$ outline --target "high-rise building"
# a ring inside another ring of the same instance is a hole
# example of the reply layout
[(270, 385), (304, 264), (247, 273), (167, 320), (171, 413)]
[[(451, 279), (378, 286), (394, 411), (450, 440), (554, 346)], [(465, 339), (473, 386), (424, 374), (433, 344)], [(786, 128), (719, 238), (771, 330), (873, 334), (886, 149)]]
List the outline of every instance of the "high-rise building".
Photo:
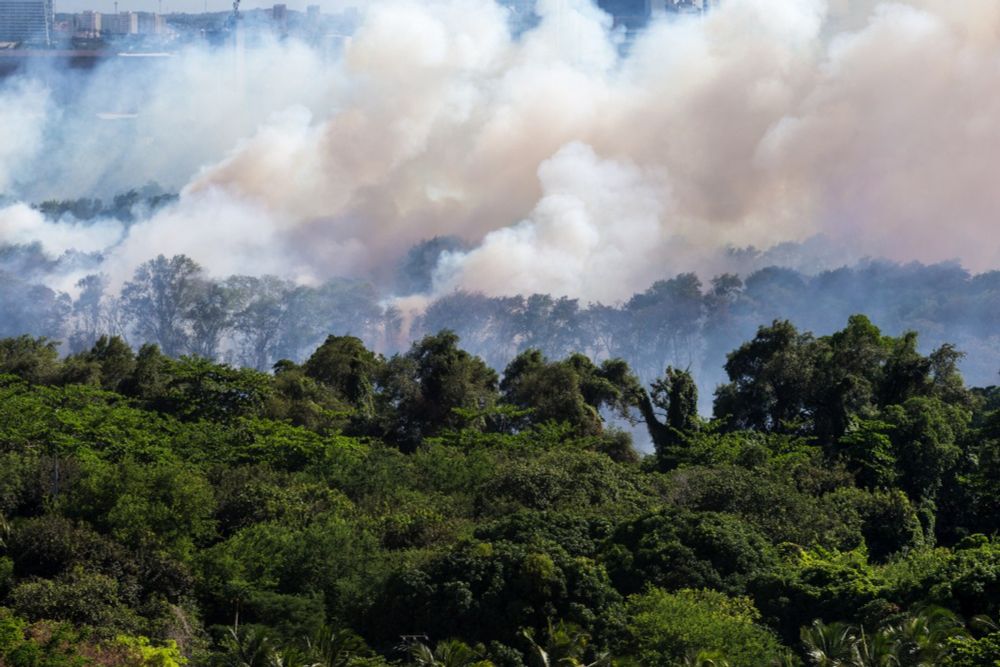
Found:
[(150, 12), (137, 12), (137, 31), (139, 34), (152, 35), (159, 35), (165, 33), (165, 21), (164, 17), (158, 14)]
[(285, 4), (276, 4), (272, 6), (271, 16), (273, 24), (276, 30), (282, 33), (287, 33), (288, 18), (287, 7)]
[(102, 16), (99, 12), (89, 11), (85, 11), (74, 16), (75, 30), (78, 34), (91, 38), (98, 37), (102, 30)]
[(102, 27), (104, 33), (114, 35), (133, 35), (138, 33), (138, 14), (131, 12), (121, 12), (117, 14), (105, 14), (102, 18)]
[(52, 39), (54, 16), (52, 0), (0, 0), (0, 42), (21, 42), (50, 44)]

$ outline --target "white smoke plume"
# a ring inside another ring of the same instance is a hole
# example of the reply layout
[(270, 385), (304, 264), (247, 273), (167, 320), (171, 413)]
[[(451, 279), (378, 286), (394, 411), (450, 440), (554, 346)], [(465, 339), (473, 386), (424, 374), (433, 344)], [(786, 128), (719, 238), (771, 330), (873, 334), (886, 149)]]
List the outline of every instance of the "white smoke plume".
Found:
[[(8, 87), (0, 90), (0, 194), (11, 188), (15, 181), (18, 169), (33, 158), (39, 151), (42, 143), (42, 130), (46, 116), (49, 112), (49, 95), (44, 87), (32, 81), (18, 80)], [(6, 240), (5, 235), (0, 240)]]
[[(113, 236), (80, 239), (81, 248), (107, 242), (102, 270), (119, 285), (137, 264), (158, 253), (186, 253), (215, 273), (273, 273), (309, 282), (332, 276), (366, 277), (387, 283), (398, 260), (412, 244), (437, 235), (459, 235), (473, 246), (468, 252), (446, 252), (433, 275), (436, 293), (467, 288), (491, 294), (549, 292), (611, 303), (677, 271), (723, 269), (726, 247), (752, 245), (763, 248), (822, 235), (837, 251), (908, 261), (959, 260), (974, 271), (1000, 266), (1000, 189), (992, 184), (1000, 142), (1000, 5), (993, 0), (834, 1), (725, 0), (706, 16), (654, 22), (623, 50), (623, 33), (587, 0), (539, 0), (540, 25), (517, 37), (510, 35), (506, 11), (489, 0), (389, 0), (367, 6), (363, 23), (340, 57), (330, 62), (297, 43), (249, 49), (241, 65), (231, 49), (180, 53), (137, 90), (116, 90), (114, 71), (99, 72), (72, 112), (52, 102), (55, 93), (34, 81), (15, 81), (0, 89), (0, 190), (24, 201), (110, 192), (154, 181), (182, 192), (179, 202)], [(26, 211), (18, 206), (0, 210), (0, 243), (37, 242), (63, 250), (78, 233), (16, 222)], [(109, 101), (138, 118), (124, 130), (93, 120)]]
[(7, 244), (22, 245), (39, 242), (42, 250), (49, 258), (54, 259), (68, 252), (92, 253), (101, 251), (117, 243), (122, 236), (123, 230), (121, 225), (112, 221), (102, 221), (97, 224), (83, 224), (71, 222), (55, 222), (47, 220), (40, 212), (23, 204), (14, 204), (4, 210), (4, 214), (0, 218), (0, 236)]

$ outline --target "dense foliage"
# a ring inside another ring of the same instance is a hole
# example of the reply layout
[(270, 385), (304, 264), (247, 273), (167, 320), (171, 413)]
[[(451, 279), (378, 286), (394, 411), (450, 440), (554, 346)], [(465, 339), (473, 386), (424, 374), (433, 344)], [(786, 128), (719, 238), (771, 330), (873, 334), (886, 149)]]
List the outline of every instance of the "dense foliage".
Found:
[[(961, 355), (948, 344), (923, 355), (914, 335), (886, 336), (865, 317), (853, 316), (841, 331), (819, 338), (778, 320), (729, 353), (711, 421), (697, 415), (698, 391), (690, 373), (671, 367), (647, 384), (622, 360), (524, 350), (499, 374), (446, 331), (420, 339), (408, 351), (386, 358), (351, 336), (330, 336), (300, 364), (281, 359), (269, 373), (219, 364), (198, 356), (169, 357), (153, 344), (134, 351), (119, 338), (101, 337), (89, 348), (62, 358), (54, 341), (24, 336), (0, 342), (0, 665), (31, 667), (74, 665), (378, 666), (392, 664), (497, 667), (597, 665), (901, 665), (1000, 665), (1000, 517), (1000, 390), (967, 388), (957, 370)], [(627, 434), (607, 425), (611, 416), (645, 424), (656, 451), (640, 457)], [(145, 325), (164, 341), (168, 324), (153, 317)]]

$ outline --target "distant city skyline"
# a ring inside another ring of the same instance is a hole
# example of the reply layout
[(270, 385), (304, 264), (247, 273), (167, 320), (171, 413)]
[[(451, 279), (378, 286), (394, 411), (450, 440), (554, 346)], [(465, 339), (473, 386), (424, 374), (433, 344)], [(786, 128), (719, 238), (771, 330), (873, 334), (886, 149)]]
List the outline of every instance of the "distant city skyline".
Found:
[[(162, 8), (163, 13), (183, 12), (192, 13), (203, 12), (207, 8), (209, 12), (228, 11), (231, 7), (231, 0), (118, 0), (118, 11), (147, 11), (158, 12)], [(112, 13), (115, 9), (115, 0), (55, 0), (55, 11), (59, 13), (73, 13), (91, 10), (103, 13)], [(318, 4), (324, 12), (338, 12), (348, 7), (364, 5), (367, 0), (278, 0), (287, 5), (290, 10), (305, 11), (306, 5)], [(241, 7), (248, 10), (269, 8), (278, 3), (273, 0), (242, 0)]]

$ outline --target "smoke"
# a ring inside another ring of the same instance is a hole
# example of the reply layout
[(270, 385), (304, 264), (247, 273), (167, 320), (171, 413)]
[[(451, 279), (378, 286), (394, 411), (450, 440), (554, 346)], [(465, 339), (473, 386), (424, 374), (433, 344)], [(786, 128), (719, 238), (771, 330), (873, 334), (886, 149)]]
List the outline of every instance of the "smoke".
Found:
[(0, 195), (14, 186), (19, 166), (30, 160), (38, 151), (42, 142), (42, 133), (43, 121), (50, 111), (48, 91), (36, 82), (19, 80), (8, 86), (0, 87)]
[[(624, 289), (633, 292), (650, 282), (650, 268), (670, 252), (669, 239), (660, 223), (663, 206), (655, 192), (645, 184), (641, 173), (632, 165), (600, 160), (590, 146), (573, 142), (539, 167), (538, 175), (544, 195), (527, 219), (518, 224), (488, 233), (478, 248), (466, 253), (447, 253), (439, 262), (434, 285), (439, 292), (467, 289), (494, 295), (503, 293), (530, 294), (544, 290), (557, 294), (585, 294), (588, 298), (606, 302), (621, 299)], [(614, 271), (615, 281), (609, 282), (609, 271)]]
[[(259, 44), (240, 55), (231, 48), (190, 48), (156, 65), (112, 64), (70, 86), (67, 75), (35, 74), (7, 82), (0, 91), (0, 188), (20, 201), (104, 195), (153, 182), (182, 193), (178, 202), (127, 226), (43, 221), (19, 204), (0, 209), (0, 243), (40, 243), (47, 253), (99, 252), (99, 270), (120, 286), (138, 264), (159, 253), (189, 255), (214, 274), (273, 274), (309, 284), (344, 275), (392, 285), (398, 264), (413, 245), (436, 236), (460, 237), (464, 245), (439, 254), (430, 296), (468, 289), (492, 295), (547, 292), (609, 303), (624, 299), (663, 276), (693, 269), (705, 275), (739, 265), (731, 248), (787, 249), (805, 241), (815, 269), (861, 255), (928, 262), (956, 259), (975, 271), (1000, 265), (994, 217), (1000, 203), (991, 168), (1000, 149), (1000, 6), (993, 0), (913, 0), (889, 2), (726, 0), (707, 16), (656, 20), (630, 43), (589, 0), (538, 0), (539, 25), (514, 37), (506, 10), (489, 0), (391, 0), (367, 5), (361, 26), (337, 58), (296, 42)], [(127, 115), (126, 121), (101, 121), (109, 113)]]
[(41, 249), (48, 258), (55, 259), (64, 254), (73, 251), (85, 253), (100, 251), (116, 243), (122, 234), (122, 226), (107, 220), (97, 224), (85, 224), (74, 222), (53, 222), (46, 219), (41, 213), (22, 204), (16, 204), (6, 209), (5, 213), (0, 219), (0, 235), (9, 245), (23, 245), (41, 241)]

